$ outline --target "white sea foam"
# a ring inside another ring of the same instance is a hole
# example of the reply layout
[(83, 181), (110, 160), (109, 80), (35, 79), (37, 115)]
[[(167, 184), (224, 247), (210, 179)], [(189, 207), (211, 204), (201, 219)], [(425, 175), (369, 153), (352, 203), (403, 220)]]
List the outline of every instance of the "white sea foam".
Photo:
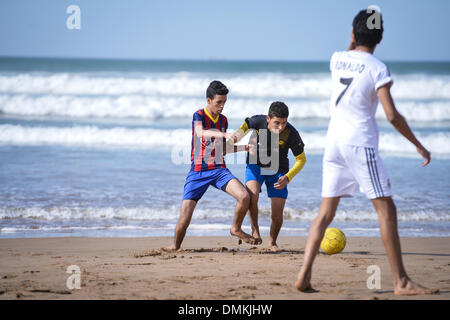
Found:
[[(176, 221), (179, 216), (179, 207), (172, 206), (167, 208), (149, 208), (145, 207), (127, 208), (95, 208), (91, 207), (87, 208), (72, 208), (64, 207), (42, 208), (0, 208), (0, 219), (25, 219), (58, 221), (77, 220), (96, 221), (117, 219), (131, 221), (158, 221), (167, 223), (167, 221)], [(430, 210), (411, 210), (404, 212), (398, 211), (398, 221), (419, 222), (421, 221), (450, 222), (450, 213), (446, 212), (438, 212)], [(356, 222), (372, 221), (374, 222), (378, 221), (378, 216), (373, 210), (367, 211), (362, 210), (350, 211), (339, 210), (336, 215), (334, 221), (339, 222), (351, 221)], [(234, 215), (234, 210), (217, 209), (213, 210), (198, 208), (195, 212), (195, 220), (201, 220), (228, 219), (232, 220)], [(317, 211), (307, 211), (300, 209), (291, 207), (287, 207), (284, 212), (284, 220), (312, 222), (317, 215)], [(261, 216), (265, 218), (270, 218), (270, 208), (260, 207)], [(206, 224), (207, 228), (222, 228), (222, 226), (213, 221), (212, 224)]]
[[(128, 128), (124, 127), (102, 128), (94, 126), (54, 127), (35, 127), (18, 125), (4, 124), (0, 126), (0, 144), (7, 145), (49, 145), (95, 147), (142, 148), (146, 149), (159, 148), (182, 150), (189, 150), (191, 142), (191, 129), (164, 130), (149, 128)], [(381, 133), (380, 138), (380, 151), (395, 154), (416, 154), (415, 147), (398, 133)], [(434, 155), (450, 155), (450, 131), (416, 135), (421, 141)], [(302, 132), (302, 138), (309, 150), (321, 151), (325, 148), (326, 136), (326, 131), (316, 131), (312, 132)]]
[[(42, 208), (35, 207), (31, 208), (0, 208), (0, 219), (16, 219), (20, 218), (58, 221), (59, 220), (85, 220), (120, 219), (140, 221), (151, 221), (166, 220), (177, 221), (180, 209), (172, 206), (165, 208), (149, 208), (145, 207), (127, 208), (114, 207), (100, 208), (74, 208), (64, 207)], [(218, 218), (232, 218), (234, 214), (234, 210), (210, 210), (200, 209), (196, 211), (196, 219), (204, 220)]]
[[(205, 105), (204, 99), (187, 97), (167, 97), (143, 95), (93, 96), (57, 95), (0, 94), (0, 111), (5, 114), (24, 116), (56, 116), (80, 118), (129, 118), (152, 119), (178, 117), (191, 118), (195, 110)], [(396, 107), (408, 120), (423, 121), (439, 121), (450, 120), (450, 100), (434, 101), (405, 101), (399, 100)], [(320, 118), (325, 119), (330, 118), (329, 99), (294, 99), (287, 102), (290, 108), (290, 119)], [(236, 98), (230, 100), (226, 105), (224, 113), (229, 119), (243, 119), (254, 114), (265, 114), (272, 100), (262, 98)], [(379, 107), (376, 117), (380, 119), (385, 119), (384, 111)]]
[(55, 127), (28, 127), (17, 125), (0, 125), (0, 144), (23, 145), (52, 145), (75, 146), (88, 146), (136, 147), (145, 148), (182, 146), (189, 145), (191, 137), (191, 130), (184, 129), (174, 130), (165, 130), (138, 128), (132, 129), (122, 127), (118, 127), (107, 129), (103, 129), (93, 126)]
[[(210, 74), (184, 73), (155, 74), (139, 77), (111, 76), (104, 76), (80, 74), (56, 73), (47, 75), (22, 73), (13, 75), (0, 75), (0, 92), (5, 93), (34, 94), (85, 95), (154, 95), (203, 97), (207, 86), (212, 79)], [(251, 74), (224, 75), (220, 78), (230, 88), (230, 96), (295, 98), (300, 97), (313, 98), (317, 97), (329, 98), (331, 90), (331, 82), (329, 74), (298, 74), (256, 73)], [(404, 99), (450, 99), (450, 76), (438, 75), (404, 75), (398, 76), (394, 75), (395, 83), (392, 89), (394, 97)]]
[[(39, 74), (25, 74), (0, 75), (0, 92), (5, 93), (35, 94), (84, 95), (128, 95), (132, 94), (145, 95), (185, 96), (203, 97), (208, 84), (212, 80), (208, 74), (175, 73), (167, 74), (151, 74), (141, 77), (109, 76), (95, 76), (83, 74), (56, 73), (47, 75)], [(315, 74), (310, 76), (263, 73), (257, 74), (224, 75), (220, 78), (227, 86), (232, 96), (270, 97), (274, 96), (285, 97), (329, 97), (330, 83), (327, 74)]]

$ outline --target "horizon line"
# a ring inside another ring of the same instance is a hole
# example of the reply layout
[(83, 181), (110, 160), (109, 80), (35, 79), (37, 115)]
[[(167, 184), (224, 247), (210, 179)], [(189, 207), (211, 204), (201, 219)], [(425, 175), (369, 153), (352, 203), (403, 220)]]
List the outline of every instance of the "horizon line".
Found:
[[(92, 60), (115, 61), (134, 61), (138, 62), (151, 61), (176, 62), (251, 62), (282, 63), (329, 63), (329, 59), (324, 60), (314, 59), (249, 59), (243, 58), (239, 59), (215, 58), (146, 58), (114, 57), (90, 57), (58, 56), (43, 56), (21, 55), (0, 55), (0, 59), (37, 59), (48, 60), (52, 59), (59, 60)], [(391, 60), (386, 59), (385, 62), (404, 62), (413, 63), (417, 62), (424, 63), (450, 63), (450, 59), (448, 60)]]

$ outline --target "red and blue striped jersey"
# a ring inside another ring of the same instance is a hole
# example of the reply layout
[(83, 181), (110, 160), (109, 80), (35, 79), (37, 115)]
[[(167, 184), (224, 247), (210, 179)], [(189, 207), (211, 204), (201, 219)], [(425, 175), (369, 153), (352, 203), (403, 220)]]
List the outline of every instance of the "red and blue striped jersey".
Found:
[(217, 139), (213, 138), (207, 139), (197, 136), (195, 132), (195, 125), (202, 125), (203, 130), (217, 130), (222, 132), (226, 132), (228, 125), (227, 118), (221, 114), (215, 119), (214, 120), (206, 109), (200, 109), (193, 114), (192, 129), (191, 158), (191, 171), (203, 171), (221, 168), (226, 168), (223, 152), (223, 150), (225, 143), (225, 139)]

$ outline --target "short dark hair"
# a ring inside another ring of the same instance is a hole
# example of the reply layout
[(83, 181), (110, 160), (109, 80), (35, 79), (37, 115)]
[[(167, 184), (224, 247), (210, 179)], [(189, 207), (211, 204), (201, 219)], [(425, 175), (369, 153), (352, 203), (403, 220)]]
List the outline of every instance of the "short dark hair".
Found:
[(289, 114), (289, 110), (286, 104), (282, 102), (278, 101), (271, 103), (268, 113), (268, 116), (271, 118), (275, 117), (282, 118), (288, 118)]
[(212, 99), (214, 99), (214, 96), (217, 95), (227, 95), (229, 91), (227, 87), (221, 82), (216, 80), (215, 80), (211, 82), (206, 91), (206, 97)]
[[(357, 47), (359, 45), (370, 47), (373, 48), (381, 41), (383, 32), (383, 22), (382, 18), (381, 13), (374, 9), (366, 9), (360, 11), (355, 17), (352, 24), (353, 28), (353, 32), (355, 37)], [(369, 29), (368, 24), (368, 19), (374, 14), (379, 14), (380, 22), (380, 28)]]

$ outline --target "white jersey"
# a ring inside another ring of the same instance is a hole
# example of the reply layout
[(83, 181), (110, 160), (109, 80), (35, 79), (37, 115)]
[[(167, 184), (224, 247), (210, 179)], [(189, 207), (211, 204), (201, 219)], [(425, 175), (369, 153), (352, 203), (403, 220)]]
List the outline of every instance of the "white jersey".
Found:
[(336, 141), (345, 144), (364, 147), (378, 148), (378, 137), (379, 133), (377, 124), (375, 118), (378, 102), (377, 89), (386, 84), (392, 81), (389, 71), (385, 64), (369, 53), (354, 50), (352, 51), (335, 52), (332, 57), (330, 63), (330, 67), (332, 78), (332, 94), (330, 103), (331, 117), (327, 137), (328, 142)]

